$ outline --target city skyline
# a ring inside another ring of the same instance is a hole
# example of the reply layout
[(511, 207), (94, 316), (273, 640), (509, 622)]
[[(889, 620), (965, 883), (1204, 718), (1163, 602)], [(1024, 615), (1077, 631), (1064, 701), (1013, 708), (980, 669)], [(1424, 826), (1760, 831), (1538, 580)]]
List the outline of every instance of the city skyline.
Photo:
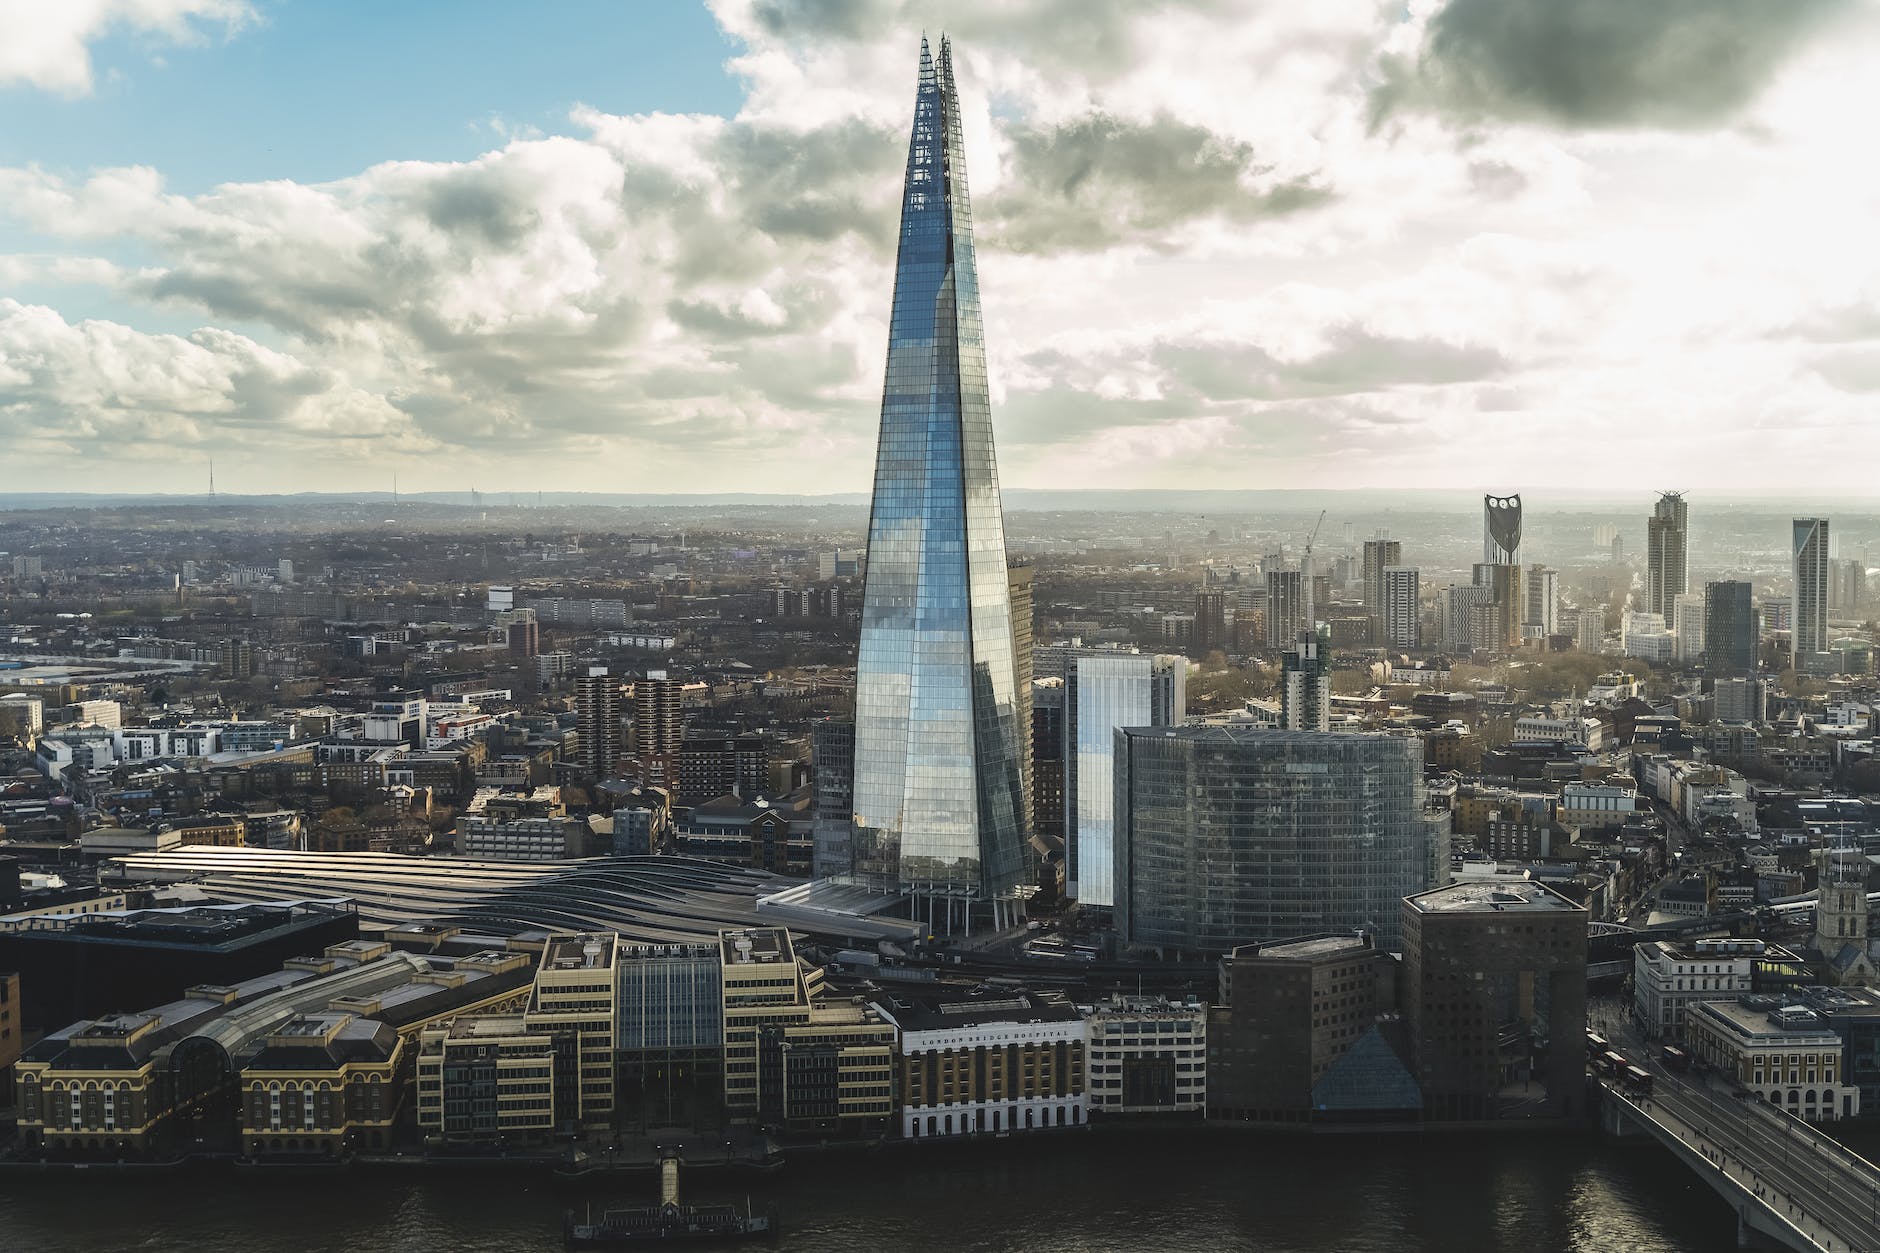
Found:
[[(1880, 266), (1868, 245), (1880, 178), (1857, 148), (1879, 96), (1880, 0), (1112, 0), (708, 0), (368, 6), (357, 0), (0, 0), (0, 795), (0, 1166), (36, 1183), (0, 1197), (0, 1228), (36, 1249), (264, 1245), (291, 1227), (310, 1253), (371, 1246), (539, 1250), (764, 1238), (792, 1249), (1355, 1249), (1880, 1249), (1880, 1166), (1855, 1152), (1880, 1118), (1880, 497), (1860, 473), (1880, 451)], [(188, 1176), (190, 1205), (156, 1202), (140, 1182)], [(341, 1203), (306, 1200), (343, 1172)]]
[[(1880, 35), (1871, 14), (1844, 3), (1699, 14), (1688, 6), (1590, 7), (1570, 23), (1522, 2), (1495, 25), (1481, 0), (1293, 12), (1177, 5), (1155, 21), (1122, 9), (1077, 15), (1074, 41), (1051, 16), (982, 4), (817, 8), (723, 0), (707, 10), (668, 6), (632, 31), (602, 6), (569, 6), (522, 60), (500, 20), (461, 14), (443, 34), (413, 20), (388, 23), (364, 60), (348, 48), (346, 12), (229, 0), (173, 0), (128, 11), (42, 9), (0, 66), (0, 102), (19, 122), (0, 151), (0, 403), (15, 473), (43, 481), (84, 459), (89, 487), (200, 492), (215, 455), (222, 491), (344, 490), (503, 487), (604, 490), (626, 477), (768, 490), (783, 480), (854, 492), (867, 485), (872, 375), (887, 329), (866, 295), (884, 286), (892, 253), (880, 222), (895, 170), (877, 155), (900, 107), (891, 50), (943, 25), (966, 40), (962, 71), (978, 99), (962, 122), (981, 163), (994, 419), (1014, 487), (1518, 486), (1529, 493), (1590, 480), (1641, 491), (1670, 457), (1694, 492), (1802, 491), (1802, 458), (1829, 437), (1851, 454), (1808, 472), (1814, 491), (1857, 491), (1876, 361), (1863, 233), (1875, 176), (1837, 151), (1875, 87), (1860, 70)], [(332, 53), (351, 76), (342, 94), (312, 68)]]

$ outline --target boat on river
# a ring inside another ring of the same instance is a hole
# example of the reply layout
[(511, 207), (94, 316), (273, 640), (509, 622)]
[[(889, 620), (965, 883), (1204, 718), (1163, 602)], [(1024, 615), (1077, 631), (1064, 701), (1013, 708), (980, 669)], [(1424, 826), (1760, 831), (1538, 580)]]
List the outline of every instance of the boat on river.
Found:
[(759, 1238), (773, 1238), (776, 1232), (775, 1214), (754, 1212), (748, 1201), (741, 1207), (733, 1204), (688, 1205), (680, 1202), (678, 1181), (680, 1162), (676, 1155), (665, 1155), (660, 1160), (660, 1201), (653, 1205), (609, 1209), (580, 1218), (571, 1210), (564, 1214), (564, 1243), (569, 1250), (633, 1248), (662, 1245), (724, 1243)]

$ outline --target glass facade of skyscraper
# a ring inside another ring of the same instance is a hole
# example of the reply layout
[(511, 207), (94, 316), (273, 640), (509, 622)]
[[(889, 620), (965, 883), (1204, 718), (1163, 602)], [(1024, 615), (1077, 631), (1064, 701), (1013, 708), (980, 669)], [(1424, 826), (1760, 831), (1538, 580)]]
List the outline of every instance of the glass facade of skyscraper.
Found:
[(1115, 731), (1120, 727), (1164, 726), (1179, 723), (1185, 712), (1186, 658), (1114, 653), (1078, 656), (1073, 661), (1066, 686), (1067, 722), (1075, 730), (1065, 773), (1069, 837), (1067, 841), (1067, 892), (1085, 906), (1114, 905), (1114, 775)]
[(1026, 834), (1011, 609), (960, 118), (948, 44), (932, 59), (923, 40), (916, 109), (907, 165), (873, 497), (857, 679), (854, 774), (854, 868), (859, 878), (887, 890), (963, 901), (1006, 898), (1022, 884)]
[(1119, 730), (1116, 734), (1116, 920), (1119, 937), (1128, 950), (1213, 956), (1239, 945), (1372, 927), (1384, 951), (1398, 946), (1401, 897), (1426, 889), (1447, 872), (1448, 814), (1427, 813), (1420, 741), (1410, 737), (1191, 727)]

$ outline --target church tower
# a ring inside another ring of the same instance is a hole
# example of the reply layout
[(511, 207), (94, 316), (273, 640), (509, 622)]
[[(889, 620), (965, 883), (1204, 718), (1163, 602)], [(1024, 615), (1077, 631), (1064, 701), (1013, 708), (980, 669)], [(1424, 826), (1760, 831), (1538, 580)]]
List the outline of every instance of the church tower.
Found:
[(1815, 943), (1827, 962), (1826, 979), (1837, 985), (1873, 986), (1876, 970), (1868, 952), (1867, 862), (1865, 856), (1851, 850), (1821, 849), (1815, 854), (1819, 873)]

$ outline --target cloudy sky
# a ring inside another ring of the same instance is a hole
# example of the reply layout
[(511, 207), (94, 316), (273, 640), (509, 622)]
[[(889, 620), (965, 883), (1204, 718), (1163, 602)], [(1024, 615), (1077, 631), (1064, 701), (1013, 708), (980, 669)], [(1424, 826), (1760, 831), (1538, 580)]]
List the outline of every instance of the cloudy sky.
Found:
[(952, 35), (964, 108), (1003, 482), (1026, 487), (1455, 487), (1871, 492), (1880, 450), (1880, 174), (1870, 136), (1880, 103), (1880, 0), (756, 0), (430, 5), (258, 0), (0, 0), (0, 480), (9, 488), (200, 491), (211, 454), (224, 492), (386, 489), (483, 489), (865, 491), (871, 472), (898, 201), (921, 30)]

